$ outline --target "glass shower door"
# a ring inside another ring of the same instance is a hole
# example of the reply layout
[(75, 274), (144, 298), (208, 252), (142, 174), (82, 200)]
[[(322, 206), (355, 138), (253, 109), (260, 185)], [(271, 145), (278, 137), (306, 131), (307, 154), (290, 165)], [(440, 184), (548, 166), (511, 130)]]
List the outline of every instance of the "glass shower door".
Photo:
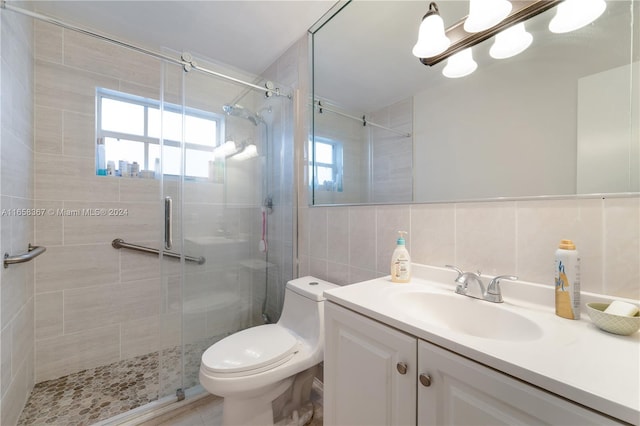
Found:
[[(185, 389), (198, 384), (198, 375), (202, 353), (215, 342), (235, 332), (256, 324), (253, 313), (254, 301), (255, 287), (264, 287), (264, 253), (258, 250), (260, 227), (260, 206), (263, 193), (261, 182), (262, 166), (258, 145), (262, 138), (263, 127), (253, 115), (253, 121), (237, 114), (234, 100), (245, 95), (246, 112), (250, 110), (251, 94), (239, 86), (197, 71), (191, 71), (185, 77), (185, 112), (195, 117), (185, 121), (184, 167), (182, 209), (182, 243), (186, 253), (206, 257), (204, 265), (185, 262), (182, 305), (183, 367)], [(215, 65), (198, 58), (197, 62), (206, 68), (215, 69)]]
[[(161, 339), (163, 343), (160, 361), (160, 396), (167, 396), (196, 386), (202, 353), (215, 342), (239, 330), (277, 320), (281, 309), (285, 282), (293, 276), (293, 225), (292, 221), (293, 149), (291, 134), (291, 100), (285, 97), (266, 97), (264, 92), (251, 90), (196, 70), (186, 72), (180, 67), (168, 64), (164, 72), (162, 149), (158, 152), (162, 179), (162, 202), (165, 222), (172, 225), (163, 230)], [(210, 70), (217, 67), (198, 58), (198, 64)], [(170, 229), (172, 236), (170, 247), (166, 245)], [(181, 254), (177, 262), (172, 253)]]
[(159, 398), (177, 396), (184, 389), (183, 380), (182, 299), (185, 262), (185, 254), (182, 242), (182, 209), (184, 162), (184, 124), (186, 120), (184, 95), (185, 73), (182, 66), (165, 62), (163, 65), (159, 125), (161, 129), (160, 144), (154, 152), (149, 152), (150, 164), (153, 160), (154, 171), (161, 184), (161, 193), (159, 204), (162, 225), (159, 231), (160, 251), (161, 298), (159, 339), (160, 343), (159, 368)]

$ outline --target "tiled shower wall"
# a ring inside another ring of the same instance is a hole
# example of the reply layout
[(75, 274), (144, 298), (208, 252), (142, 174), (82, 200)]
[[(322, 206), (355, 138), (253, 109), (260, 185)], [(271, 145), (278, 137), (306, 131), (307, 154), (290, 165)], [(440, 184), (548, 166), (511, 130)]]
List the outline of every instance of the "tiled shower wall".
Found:
[[(251, 161), (228, 168), (228, 175), (238, 175), (236, 186), (223, 189), (221, 184), (187, 181), (179, 194), (176, 182), (165, 182), (165, 193), (185, 202), (182, 209), (175, 203), (175, 242), (181, 239), (179, 222), (183, 222), (186, 254), (208, 258), (204, 265), (187, 264), (185, 272), (185, 288), (180, 287), (181, 277), (177, 262), (163, 261), (163, 280), (158, 257), (111, 248), (113, 238), (159, 248), (162, 235), (160, 181), (152, 180), (96, 176), (94, 168), (95, 88), (102, 87), (159, 100), (162, 79), (161, 66), (158, 60), (44, 23), (35, 23), (35, 190), (37, 207), (52, 211), (86, 209), (127, 209), (124, 216), (84, 217), (49, 214), (38, 218), (35, 225), (37, 242), (48, 247), (47, 253), (36, 261), (35, 280), (35, 378), (38, 382), (180, 344), (181, 331), (185, 344), (247, 326), (254, 279), (264, 288), (264, 278), (250, 267), (229, 268), (224, 263), (237, 258), (250, 258), (257, 250), (259, 235), (259, 186), (252, 183), (260, 180)], [(189, 74), (185, 88), (188, 106), (220, 112), (221, 106), (237, 97), (241, 89), (236, 86), (218, 83), (203, 74)], [(166, 101), (180, 104), (182, 68), (170, 65), (164, 76)], [(227, 310), (244, 317), (226, 323)], [(223, 256), (215, 256), (217, 243), (226, 243)], [(217, 314), (213, 316), (208, 308), (217, 304)], [(216, 291), (225, 297), (211, 298), (210, 294)]]
[[(48, 250), (36, 263), (35, 286), (35, 382), (56, 378), (80, 370), (114, 362), (126, 357), (157, 350), (159, 337), (160, 299), (159, 265), (157, 259), (135, 254), (123, 256), (109, 244), (116, 237), (139, 243), (156, 244), (159, 238), (160, 217), (157, 205), (159, 187), (156, 181), (111, 178), (95, 176), (95, 94), (96, 86), (157, 98), (160, 85), (160, 68), (157, 62), (108, 45), (88, 44), (85, 36), (37, 21), (35, 27), (35, 182), (36, 206), (51, 212), (36, 219), (36, 238), (39, 244), (47, 246)], [(68, 217), (58, 211), (82, 209), (119, 208), (128, 209), (128, 215), (120, 217)]]
[[(413, 138), (375, 127), (369, 125), (371, 157), (371, 185), (369, 198), (370, 202), (385, 203), (391, 201), (410, 202), (413, 198), (413, 191), (412, 187), (413, 175), (412, 161), (413, 157)], [(376, 123), (406, 134), (412, 133), (413, 102), (411, 97), (378, 110), (371, 114), (369, 119)]]
[[(0, 225), (2, 236), (0, 253), (20, 254), (26, 251), (29, 243), (34, 243), (33, 226), (33, 216), (28, 214), (28, 209), (34, 208), (33, 169), (33, 25), (30, 19), (3, 10), (0, 14), (0, 83), (0, 149), (0, 207), (2, 214)], [(34, 319), (34, 262), (0, 268), (1, 313), (0, 370), (0, 424), (5, 425), (15, 424), (34, 384), (33, 362), (34, 358), (34, 341), (33, 337)]]

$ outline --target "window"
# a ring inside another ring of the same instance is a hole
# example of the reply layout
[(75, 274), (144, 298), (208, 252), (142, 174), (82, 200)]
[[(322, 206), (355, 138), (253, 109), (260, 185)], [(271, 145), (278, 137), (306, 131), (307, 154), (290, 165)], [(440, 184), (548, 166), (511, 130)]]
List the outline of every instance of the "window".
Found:
[(97, 138), (98, 144), (104, 143), (104, 148), (98, 146), (97, 170), (99, 174), (105, 174), (98, 169), (104, 169), (111, 161), (115, 166), (114, 174), (122, 175), (121, 160), (130, 164), (137, 163), (140, 170), (156, 171), (156, 164), (160, 157), (160, 138), (163, 137), (163, 170), (165, 175), (181, 175), (180, 141), (184, 138), (185, 148), (185, 178), (208, 178), (210, 161), (214, 160), (213, 150), (222, 140), (224, 120), (222, 115), (191, 108), (184, 108), (184, 130), (183, 126), (182, 106), (165, 103), (162, 118), (159, 101), (101, 88), (97, 88)]
[(342, 178), (343, 174), (342, 151), (342, 144), (333, 140), (321, 138), (316, 138), (315, 144), (310, 140), (310, 152), (313, 152), (314, 158), (313, 164), (311, 168), (315, 167), (315, 169), (310, 169), (313, 177), (314, 187), (317, 190), (321, 190), (339, 192), (343, 192)]

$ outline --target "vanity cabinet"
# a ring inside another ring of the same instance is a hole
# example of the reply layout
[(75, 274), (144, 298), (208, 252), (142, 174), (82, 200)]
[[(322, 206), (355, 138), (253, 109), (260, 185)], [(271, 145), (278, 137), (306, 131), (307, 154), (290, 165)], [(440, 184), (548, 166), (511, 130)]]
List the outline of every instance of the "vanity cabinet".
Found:
[(420, 339), (329, 302), (325, 302), (325, 358), (324, 417), (326, 425), (344, 426), (367, 425), (483, 425), (544, 424), (593, 425), (622, 424), (560, 397)]
[(536, 425), (546, 424), (567, 425), (601, 425), (622, 424), (572, 402), (437, 346), (418, 339), (418, 396), (417, 401), (418, 425), (513, 425), (517, 424)]
[(416, 424), (416, 372), (417, 342), (416, 338), (325, 301), (325, 337), (323, 415), (325, 425), (364, 426), (390, 425), (397, 426)]

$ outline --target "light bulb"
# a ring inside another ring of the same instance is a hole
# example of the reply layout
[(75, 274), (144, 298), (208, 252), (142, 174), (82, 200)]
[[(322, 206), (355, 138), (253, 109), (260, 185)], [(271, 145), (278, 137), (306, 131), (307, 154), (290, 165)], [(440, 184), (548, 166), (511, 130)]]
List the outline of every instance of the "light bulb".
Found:
[(241, 151), (235, 155), (231, 157), (231, 159), (240, 161), (259, 156), (258, 155), (257, 148), (255, 144), (249, 144)]
[(516, 55), (522, 52), (529, 47), (532, 42), (533, 37), (530, 33), (526, 32), (524, 22), (522, 22), (502, 31), (496, 35), (495, 41), (490, 50), (491, 57), (498, 59), (508, 58)]
[(234, 141), (228, 140), (223, 144), (215, 148), (213, 152), (215, 157), (218, 158), (224, 158), (237, 152), (237, 149), (236, 145)]
[(475, 33), (485, 30), (494, 26), (506, 18), (512, 10), (512, 5), (510, 1), (506, 0), (470, 0), (469, 5), (469, 14), (464, 23), (464, 30), (469, 33)]
[(573, 31), (583, 27), (596, 20), (606, 10), (606, 2), (603, 0), (565, 0), (557, 6), (557, 10), (556, 14), (549, 24), (549, 30), (554, 33), (565, 33)]
[(453, 55), (449, 58), (445, 67), (442, 72), (445, 77), (452, 78), (460, 78), (468, 75), (474, 72), (477, 67), (477, 63), (473, 60), (471, 48), (467, 48)]
[(429, 6), (429, 10), (423, 19), (420, 25), (418, 39), (412, 50), (413, 55), (419, 58), (426, 58), (435, 56), (445, 51), (451, 44), (450, 40), (445, 36), (444, 23), (438, 12), (437, 5), (432, 2)]

